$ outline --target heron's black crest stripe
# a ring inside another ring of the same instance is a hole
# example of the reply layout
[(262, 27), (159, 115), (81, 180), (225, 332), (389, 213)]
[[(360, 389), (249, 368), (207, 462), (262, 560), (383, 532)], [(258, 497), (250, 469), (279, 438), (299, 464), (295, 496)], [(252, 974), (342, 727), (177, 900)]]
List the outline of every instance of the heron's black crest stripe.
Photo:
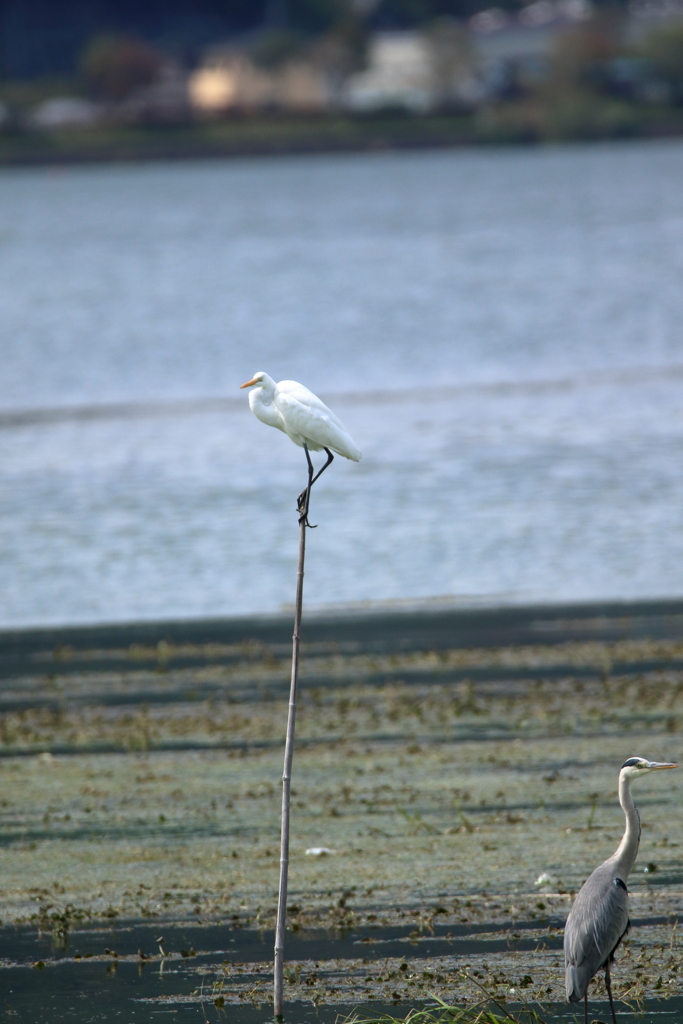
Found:
[(613, 881), (614, 885), (623, 889), (624, 891), (628, 892), (627, 886), (621, 878), (617, 877)]
[(636, 766), (641, 763), (639, 758), (629, 758), (622, 766), (622, 768)]

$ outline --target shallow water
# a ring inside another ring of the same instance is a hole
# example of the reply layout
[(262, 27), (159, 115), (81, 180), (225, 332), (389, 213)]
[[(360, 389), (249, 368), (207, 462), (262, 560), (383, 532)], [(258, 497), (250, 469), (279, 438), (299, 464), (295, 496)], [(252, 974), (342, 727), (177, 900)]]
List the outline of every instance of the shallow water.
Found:
[(292, 599), (297, 534), (293, 505), (302, 481), (303, 453), (252, 417), (237, 386), (259, 368), (302, 381), (331, 400), (365, 452), (360, 466), (338, 459), (315, 492), (306, 585), (309, 603), (440, 595), (505, 600), (683, 594), (683, 417), (679, 398), (683, 376), (683, 144), (641, 142), (548, 149), (365, 155), (92, 168), (3, 170), (0, 174), (0, 480), (0, 624), (201, 616), (271, 610)]
[[(157, 954), (159, 935), (165, 936), (165, 951), (194, 950), (200, 959), (228, 959), (233, 963), (271, 963), (273, 954), (274, 933), (272, 929), (236, 929), (225, 923), (206, 923), (171, 920), (146, 923), (138, 921), (77, 927), (63, 934), (24, 926), (0, 928), (0, 961), (16, 966), (30, 964), (40, 959), (54, 961), (79, 957), (103, 956), (105, 950), (112, 949), (121, 957), (135, 955), (140, 949), (148, 956)], [(287, 937), (288, 960), (346, 958), (380, 959), (408, 955), (418, 950), (421, 957), (447, 952), (465, 955), (477, 952), (492, 952), (510, 948), (510, 942), (500, 937), (501, 924), (434, 925), (426, 932), (416, 935), (413, 926), (378, 927), (368, 926), (362, 929), (303, 929)], [(538, 938), (524, 940), (524, 930), (538, 930), (538, 922), (514, 921), (514, 930), (521, 933), (521, 938), (515, 942), (515, 949), (535, 948)], [(550, 948), (561, 948), (561, 940), (554, 936), (547, 940)], [(560, 915), (552, 920), (555, 928), (563, 923)]]
[[(132, 922), (127, 926), (79, 929), (70, 935), (65, 949), (56, 949), (48, 936), (24, 929), (0, 931), (2, 953), (11, 957), (2, 964), (3, 1010), (19, 1021), (74, 1021), (80, 1024), (171, 1016), (177, 1020), (229, 1020), (235, 1024), (260, 1024), (271, 1019), (267, 1004), (273, 933), (167, 922), (148, 925)], [(354, 932), (341, 936), (321, 931), (305, 936), (288, 937), (287, 967), (320, 968), (321, 973), (344, 971), (344, 956), (349, 958), (349, 974), (356, 968), (361, 944), (365, 965), (375, 952)], [(286, 1020), (332, 1024), (355, 1010), (362, 1014), (387, 1012), (400, 1018), (421, 1001), (384, 1003), (375, 995), (352, 1002), (314, 1005), (310, 1000), (288, 1002)], [(635, 1014), (630, 1007), (620, 1007), (620, 1019), (650, 1024), (679, 1020), (683, 1001), (678, 998), (651, 1003)], [(252, 972), (236, 981), (245, 994), (239, 999), (229, 982), (220, 988), (214, 986), (221, 973), (221, 963), (244, 963)], [(575, 1021), (576, 1009), (563, 1004), (538, 1007), (545, 1021)], [(415, 945), (408, 940), (406, 931), (402, 951), (384, 951), (383, 957), (397, 956), (411, 971)], [(169, 959), (159, 959), (154, 939), (160, 931), (165, 933), (164, 945)], [(131, 953), (138, 948), (152, 951), (154, 959), (143, 960)], [(599, 998), (590, 1002), (593, 1015), (607, 1009)], [(474, 942), (468, 945), (483, 957), (493, 951)], [(220, 1012), (213, 1002), (217, 992), (227, 997)], [(177, 950), (184, 945), (198, 954), (179, 958)], [(422, 947), (417, 955), (428, 956), (430, 951)], [(378, 929), (381, 935), (398, 929)], [(90, 955), (92, 960), (73, 959)]]
[[(552, 1004), (549, 1020), (575, 1019), (562, 1000), (561, 926), (571, 899), (589, 869), (614, 850), (624, 825), (613, 789), (618, 765), (635, 752), (679, 761), (683, 700), (679, 640), (633, 638), (520, 647), (342, 655), (319, 649), (307, 655), (298, 715), (300, 741), (294, 775), (287, 952), (290, 1020), (330, 1023), (354, 1004), (396, 1003), (397, 1013), (434, 995), (456, 1002), (474, 998), (466, 972), (478, 970), (506, 1003), (523, 995)], [(7, 1006), (23, 1020), (114, 1021), (177, 1011), (181, 1019), (203, 1019), (202, 1006), (220, 1021), (213, 997), (226, 999), (221, 1013), (238, 1024), (267, 1020), (277, 878), (278, 793), (286, 696), (280, 684), (286, 667), (267, 645), (223, 648), (228, 664), (215, 664), (219, 646), (207, 644), (205, 665), (144, 667), (131, 655), (127, 670), (104, 661), (98, 673), (89, 649), (78, 673), (78, 657), (41, 662), (36, 675), (3, 681), (0, 824), (0, 916), (13, 926), (0, 929), (0, 987)], [(680, 1003), (655, 1001), (663, 992), (681, 1000), (676, 926), (681, 914), (680, 772), (641, 781), (637, 796), (644, 826), (639, 859), (629, 879), (634, 930), (619, 950), (613, 981), (618, 999), (647, 1000), (646, 1022), (680, 1020)], [(599, 980), (591, 1010), (607, 1019)], [(452, 677), (455, 669), (483, 673), (476, 681)], [(328, 856), (309, 856), (315, 846), (329, 847)], [(162, 935), (167, 956), (162, 962), (156, 942)]]

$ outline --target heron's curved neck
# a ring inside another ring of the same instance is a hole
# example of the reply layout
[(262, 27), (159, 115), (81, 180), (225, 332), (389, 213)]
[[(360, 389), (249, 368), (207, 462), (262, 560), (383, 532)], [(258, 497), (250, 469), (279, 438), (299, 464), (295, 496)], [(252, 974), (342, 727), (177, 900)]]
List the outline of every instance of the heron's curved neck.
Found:
[(612, 859), (614, 860), (619, 870), (619, 876), (625, 882), (634, 864), (638, 851), (641, 829), (639, 815), (631, 794), (630, 781), (628, 776), (619, 776), (619, 800), (626, 817), (626, 829), (622, 840)]

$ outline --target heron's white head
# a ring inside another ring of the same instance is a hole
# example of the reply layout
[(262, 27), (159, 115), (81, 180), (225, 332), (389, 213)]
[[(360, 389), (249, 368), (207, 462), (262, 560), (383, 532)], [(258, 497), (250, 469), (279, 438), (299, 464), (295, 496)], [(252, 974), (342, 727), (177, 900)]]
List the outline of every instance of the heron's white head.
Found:
[(252, 378), (240, 386), (241, 389), (253, 386), (256, 387), (264, 387), (268, 388), (272, 385), (274, 385), (272, 378), (270, 378), (268, 374), (263, 371), (258, 371)]
[(631, 779), (640, 777), (652, 771), (656, 771), (677, 768), (681, 766), (677, 763), (661, 762), (653, 762), (640, 757), (631, 757), (623, 765), (620, 772), (620, 777), (625, 777)]

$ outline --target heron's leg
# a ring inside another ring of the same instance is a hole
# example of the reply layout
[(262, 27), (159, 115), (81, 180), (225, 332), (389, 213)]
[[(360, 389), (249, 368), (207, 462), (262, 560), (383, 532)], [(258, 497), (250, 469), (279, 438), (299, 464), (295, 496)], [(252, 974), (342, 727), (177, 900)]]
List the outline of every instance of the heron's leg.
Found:
[(611, 987), (611, 980), (610, 976), (609, 959), (605, 965), (605, 981), (609, 999), (613, 1022), (613, 1024), (617, 1024), (616, 1016), (614, 1006)]
[(304, 442), (303, 447), (306, 456), (308, 467), (308, 483), (306, 488), (299, 496), (297, 500), (297, 510), (300, 516), (299, 522), (304, 521), (307, 526), (310, 526), (308, 519), (308, 514), (311, 488), (314, 481), (314, 467), (307, 446)]
[(585, 1024), (588, 1024), (588, 989), (587, 987), (584, 996), (584, 1018)]

